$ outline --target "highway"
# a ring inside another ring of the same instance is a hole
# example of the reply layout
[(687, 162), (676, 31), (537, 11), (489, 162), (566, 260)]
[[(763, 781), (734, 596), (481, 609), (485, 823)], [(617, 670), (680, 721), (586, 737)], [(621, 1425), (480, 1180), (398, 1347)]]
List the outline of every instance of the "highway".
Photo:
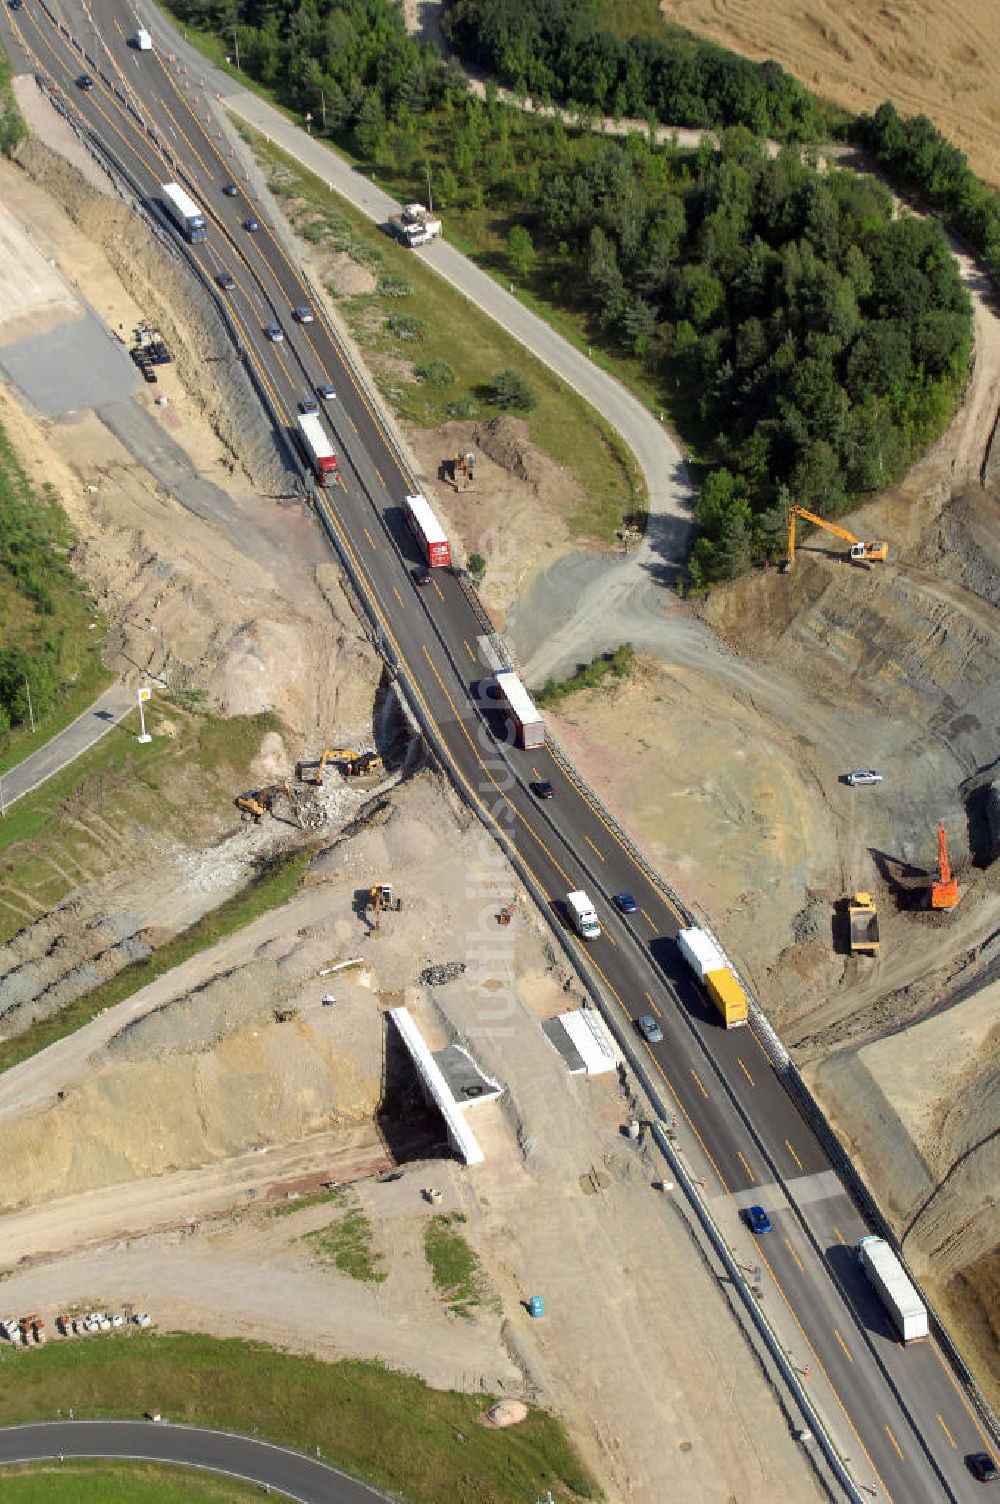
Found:
[[(867, 1228), (826, 1152), (779, 1078), (764, 1034), (753, 1027), (725, 1032), (682, 960), (673, 939), (684, 921), (679, 903), (636, 858), (592, 793), (580, 785), (549, 745), (528, 753), (510, 744), (505, 726), (478, 691), (495, 666), (494, 645), (460, 577), (437, 569), (429, 586), (415, 584), (422, 562), (402, 517), (402, 499), (418, 487), (320, 306), (312, 323), (296, 324), (290, 310), (312, 300), (293, 259), (255, 201), (221, 192), (235, 172), (222, 144), (190, 107), (185, 77), (170, 60), (174, 44), (162, 19), (149, 19), (157, 50), (137, 55), (126, 43), (134, 15), (115, 0), (96, 0), (91, 10), (26, 0), (4, 23), (13, 56), (63, 90), (69, 105), (152, 201), (162, 183), (179, 174), (209, 219), (208, 240), (189, 249), (246, 353), (246, 361), (273, 413), (276, 441), (285, 443), (299, 399), (329, 380), (338, 396), (321, 404), (341, 460), (340, 481), (315, 503), (348, 563), (378, 638), (457, 788), (514, 858), (568, 948), (597, 979), (607, 1005), (627, 1032), (638, 1015), (654, 1011), (663, 1023), (663, 1044), (634, 1042), (705, 1183), (704, 1197), (739, 1257), (763, 1268), (767, 1313), (793, 1340), (796, 1361), (862, 1494), (907, 1504), (980, 1497), (964, 1461), (967, 1453), (994, 1448), (934, 1337), (903, 1351), (855, 1260), (854, 1245)], [(585, 948), (567, 930), (560, 900), (582, 886), (595, 901), (604, 933)], [(751, 1202), (767, 1208), (774, 1228), (756, 1240), (740, 1226), (739, 1213)], [(639, 910), (628, 918), (617, 913), (611, 896), (622, 889), (635, 894)], [(554, 798), (541, 804), (529, 787), (538, 778), (552, 781)], [(262, 331), (274, 320), (284, 328), (284, 342), (272, 345)], [(84, 42), (92, 62), (84, 62), (61, 29)], [(97, 83), (86, 93), (73, 82), (85, 68)], [(225, 272), (235, 280), (227, 293), (214, 281)], [(261, 221), (257, 234), (242, 227), (251, 213)], [(718, 1320), (722, 1307), (712, 1304), (705, 1320)]]
[(188, 1426), (145, 1422), (73, 1421), (45, 1423), (0, 1429), (0, 1466), (72, 1458), (113, 1458), (189, 1466), (243, 1480), (305, 1504), (375, 1504), (386, 1497), (320, 1461), (293, 1450), (243, 1436)]

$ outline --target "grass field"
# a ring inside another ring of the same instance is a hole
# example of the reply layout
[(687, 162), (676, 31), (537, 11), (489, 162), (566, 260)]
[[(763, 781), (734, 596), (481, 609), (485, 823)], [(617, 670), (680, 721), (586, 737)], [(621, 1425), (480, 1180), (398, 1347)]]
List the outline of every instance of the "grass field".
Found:
[(103, 1341), (53, 1342), (27, 1356), (0, 1348), (0, 1424), (50, 1419), (72, 1407), (77, 1418), (101, 1416), (137, 1417), (152, 1409), (169, 1419), (252, 1433), (314, 1453), (379, 1487), (395, 1490), (411, 1504), (530, 1504), (550, 1489), (556, 1502), (601, 1498), (596, 1486), (571, 1448), (559, 1421), (537, 1409), (523, 1425), (497, 1431), (477, 1423), (491, 1398), (431, 1389), (415, 1378), (391, 1373), (377, 1364), (353, 1362), (328, 1364), (306, 1357), (283, 1354), (261, 1344), (188, 1335), (163, 1336), (138, 1330)]
[(261, 1490), (256, 1486), (218, 1477), (200, 1470), (138, 1462), (124, 1463), (67, 1459), (64, 1463), (55, 1462), (23, 1467), (4, 1467), (2, 1475), (4, 1504), (116, 1504), (175, 1504), (180, 1497), (192, 1504), (243, 1504), (261, 1498)]

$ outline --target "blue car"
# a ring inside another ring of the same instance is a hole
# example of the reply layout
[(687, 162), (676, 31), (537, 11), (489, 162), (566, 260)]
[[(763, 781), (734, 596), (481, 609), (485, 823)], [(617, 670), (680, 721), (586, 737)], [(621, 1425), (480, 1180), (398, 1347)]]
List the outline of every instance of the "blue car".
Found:
[(752, 1205), (746, 1209), (746, 1221), (751, 1231), (757, 1236), (771, 1231), (772, 1225), (769, 1217), (765, 1210), (759, 1205)]
[(622, 914), (635, 914), (638, 910), (638, 905), (634, 897), (629, 892), (623, 892), (613, 896), (613, 902)]

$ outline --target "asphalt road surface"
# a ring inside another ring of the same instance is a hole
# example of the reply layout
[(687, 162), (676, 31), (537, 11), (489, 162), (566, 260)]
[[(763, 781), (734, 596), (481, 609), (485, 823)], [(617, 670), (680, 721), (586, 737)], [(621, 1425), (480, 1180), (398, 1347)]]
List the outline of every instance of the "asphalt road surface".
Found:
[[(377, 405), (349, 364), (321, 307), (309, 323), (296, 323), (291, 310), (310, 301), (309, 289), (281, 235), (255, 199), (252, 173), (234, 162), (210, 116), (196, 76), (213, 77), (205, 65), (184, 68), (178, 40), (159, 17), (147, 17), (157, 48), (139, 55), (127, 43), (135, 18), (120, 0), (96, 0), (86, 17), (76, 2), (60, 9), (58, 18), (85, 51), (78, 51), (38, 0), (28, 0), (1, 23), (16, 34), (11, 51), (61, 92), (87, 131), (127, 171), (163, 224), (159, 185), (179, 175), (207, 217), (208, 239), (186, 249), (192, 267), (210, 285), (268, 407), (276, 439), (288, 442), (299, 400), (329, 380), (338, 394), (320, 405), (340, 458), (339, 482), (317, 497), (316, 509), (350, 565), (370, 620), (457, 788), (509, 851), (583, 971), (598, 979), (605, 1005), (624, 1033), (640, 1014), (657, 1013), (666, 1038), (652, 1047), (632, 1035), (667, 1116), (675, 1115), (688, 1160), (703, 1182), (705, 1200), (740, 1261), (761, 1267), (767, 1316), (809, 1387), (824, 1425), (866, 1495), (905, 1504), (979, 1498), (964, 1457), (988, 1445), (984, 1424), (933, 1338), (904, 1351), (857, 1264), (854, 1247), (867, 1228), (824, 1148), (787, 1093), (763, 1036), (753, 1027), (726, 1032), (681, 958), (674, 939), (684, 920), (679, 901), (641, 865), (591, 792), (577, 785), (548, 744), (528, 752), (513, 744), (506, 719), (484, 692), (496, 663), (494, 646), (459, 576), (439, 567), (422, 587), (423, 560), (404, 520), (402, 501), (417, 486)], [(581, 887), (592, 896), (602, 924), (602, 936), (585, 946), (568, 929), (565, 894)], [(749, 1203), (766, 1207), (774, 1230), (755, 1239), (740, 1221)], [(634, 915), (619, 915), (611, 899), (625, 889), (639, 901)], [(541, 804), (530, 790), (537, 779), (551, 780), (555, 797)], [(480, 1027), (490, 1027), (494, 994), (484, 994)], [(73, 82), (85, 66), (97, 83), (86, 93)], [(285, 338), (272, 344), (263, 331), (275, 321)], [(216, 279), (226, 274), (235, 284), (224, 292)], [(256, 232), (244, 228), (251, 214), (261, 222)], [(237, 197), (221, 192), (234, 178)], [(451, 248), (430, 247), (429, 260)], [(713, 1302), (705, 1320), (719, 1319)]]
[(84, 712), (59, 733), (6, 773), (0, 776), (4, 806), (8, 806), (32, 791), (61, 770), (94, 745), (137, 704), (135, 692), (116, 684), (107, 690)]
[(230, 1433), (152, 1422), (76, 1421), (30, 1425), (0, 1429), (0, 1465), (71, 1458), (115, 1458), (191, 1466), (243, 1480), (305, 1504), (375, 1504), (386, 1497), (320, 1461), (295, 1451)]

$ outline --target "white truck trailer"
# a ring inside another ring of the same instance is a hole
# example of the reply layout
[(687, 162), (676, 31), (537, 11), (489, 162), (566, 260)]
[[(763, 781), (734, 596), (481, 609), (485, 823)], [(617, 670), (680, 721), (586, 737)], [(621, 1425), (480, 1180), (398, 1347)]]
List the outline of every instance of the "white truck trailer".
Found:
[(858, 1259), (868, 1279), (875, 1289), (898, 1330), (904, 1344), (929, 1335), (929, 1326), (927, 1310), (898, 1258), (886, 1240), (877, 1235), (871, 1234), (860, 1239), (857, 1248)]
[(709, 934), (697, 927), (688, 927), (678, 932), (677, 941), (681, 954), (704, 985), (712, 1002), (720, 1014), (727, 1028), (746, 1026), (749, 1011), (747, 998), (724, 953)]
[(161, 200), (170, 218), (188, 241), (193, 243), (205, 241), (207, 237), (207, 227), (205, 217), (197, 204), (177, 182), (170, 182), (160, 186)]
[(566, 905), (575, 929), (582, 938), (595, 939), (601, 935), (601, 928), (592, 902), (583, 890), (567, 893)]
[(513, 726), (517, 743), (523, 748), (529, 749), (544, 745), (545, 739), (544, 723), (519, 677), (509, 669), (495, 673), (494, 680), (498, 700)]
[(388, 222), (389, 231), (401, 243), (411, 248), (427, 244), (442, 234), (441, 220), (432, 215), (425, 206), (415, 203), (404, 205), (399, 216), (392, 216)]

